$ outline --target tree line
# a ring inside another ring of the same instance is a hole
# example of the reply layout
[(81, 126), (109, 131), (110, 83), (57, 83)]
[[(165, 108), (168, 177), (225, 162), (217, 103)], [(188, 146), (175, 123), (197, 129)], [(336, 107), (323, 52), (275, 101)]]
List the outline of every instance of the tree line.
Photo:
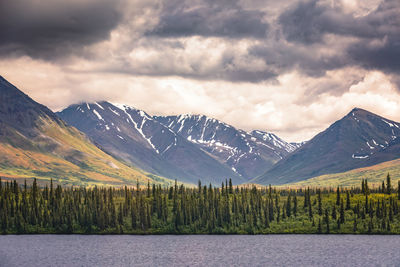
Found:
[(283, 189), (270, 186), (260, 188), (254, 187), (250, 188), (233, 186), (230, 179), (217, 188), (210, 185), (202, 185), (200, 181), (197, 187), (190, 188), (178, 184), (168, 187), (153, 185), (115, 188), (111, 187), (65, 187), (54, 185), (52, 180), (44, 186), (39, 187), (35, 179), (29, 187), (25, 182), (22, 186), (15, 181), (0, 181), (0, 232), (4, 234), (45, 233), (130, 234), (257, 234), (280, 233), (333, 233), (396, 234), (400, 233), (399, 203), (400, 199), (400, 180), (396, 189), (392, 185), (389, 173), (379, 188), (371, 188), (366, 180), (361, 180), (361, 187), (345, 188), (317, 188)]

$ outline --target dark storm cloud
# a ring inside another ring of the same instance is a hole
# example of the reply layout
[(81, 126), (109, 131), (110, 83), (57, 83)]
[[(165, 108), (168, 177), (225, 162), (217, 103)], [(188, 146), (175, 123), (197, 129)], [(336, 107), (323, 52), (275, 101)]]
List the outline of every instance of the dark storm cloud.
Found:
[[(165, 0), (160, 2), (147, 0), (68, 0), (0, 0), (0, 57), (18, 57), (25, 55), (50, 62), (76, 55), (74, 71), (80, 71), (79, 59), (86, 60), (85, 71), (92, 72), (125, 73), (134, 76), (178, 76), (189, 79), (257, 82), (275, 79), (282, 74), (294, 71), (310, 77), (323, 77), (328, 71), (354, 66), (396, 73), (400, 71), (400, 0), (385, 0), (374, 10), (367, 15), (356, 16), (339, 5), (330, 5), (344, 1), (306, 1), (286, 0), (282, 2), (272, 1), (244, 0)], [(108, 39), (113, 29), (117, 29), (112, 41), (96, 46), (92, 46)]]
[(396, 0), (387, 0), (381, 4), (377, 11), (370, 14), (367, 19), (369, 23), (376, 27), (375, 35), (369, 39), (364, 39), (348, 48), (348, 54), (363, 67), (369, 69), (377, 69), (392, 72), (399, 74), (400, 72), (400, 1)]
[(105, 0), (91, 1), (85, 0), (79, 1), (75, 0), (69, 1), (47, 0), (0, 0), (0, 53), (3, 56), (12, 56), (27, 55), (33, 58), (39, 58), (49, 60), (64, 56), (73, 53), (78, 53), (81, 48), (108, 38), (111, 30), (118, 25), (121, 16), (116, 9), (118, 5), (118, 1), (109, 1)]
[(359, 65), (366, 68), (398, 72), (400, 68), (400, 1), (396, 0), (386, 0), (381, 3), (378, 8), (367, 15), (356, 17), (349, 13), (345, 13), (342, 9), (333, 7), (328, 5), (323, 5), (318, 1), (314, 1), (301, 2), (296, 4), (291, 8), (280, 15), (279, 22), (282, 27), (283, 34), (287, 40), (291, 42), (305, 45), (309, 45), (317, 43), (324, 43), (324, 38), (326, 34), (334, 34), (340, 36), (355, 38), (356, 41), (343, 50), (347, 55), (347, 65)]
[(257, 129), (273, 130), (294, 141), (306, 140), (327, 127), (330, 123), (356, 106), (361, 107), (395, 120), (400, 121), (400, 94), (396, 87), (400, 88), (399, 67), (400, 61), (399, 0), (325, 0), (301, 2), (297, 0), (28, 0), (0, 0), (0, 73), (36, 100), (56, 110), (76, 102), (106, 100), (133, 105), (155, 114), (204, 113), (246, 130)]
[(305, 2), (299, 2), (291, 8), (280, 15), (279, 21), (282, 26), (282, 31), (288, 41), (299, 42), (307, 44), (319, 42), (323, 40), (324, 35), (329, 33), (360, 38), (380, 38), (387, 34), (399, 33), (399, 25), (393, 25), (398, 23), (398, 14), (389, 9), (400, 6), (398, 0), (387, 0), (383, 2), (377, 10), (366, 16), (356, 17), (349, 13), (346, 14), (342, 9), (332, 7), (332, 6), (320, 4), (320, 1), (313, 0)]
[(391, 36), (387, 38), (383, 45), (378, 47), (360, 42), (349, 47), (348, 52), (354, 60), (354, 61), (359, 63), (363, 67), (367, 69), (377, 69), (396, 73), (400, 73), (400, 37)]
[(158, 26), (147, 34), (163, 37), (169, 37), (192, 36), (196, 35), (205, 36), (213, 36), (235, 38), (253, 37), (256, 38), (265, 38), (268, 30), (268, 25), (264, 20), (265, 13), (257, 10), (246, 10), (239, 6), (237, 1), (201, 1), (198, 5), (193, 1), (166, 1), (163, 8)]
[[(325, 75), (327, 71), (341, 68), (347, 66), (360, 66), (371, 69), (388, 70), (398, 70), (400, 28), (399, 17), (399, 0), (387, 0), (382, 2), (377, 9), (365, 16), (358, 17), (338, 6), (334, 7), (328, 2), (315, 0), (309, 1), (296, 1), (273, 20), (270, 27), (265, 21), (265, 13), (261, 10), (245, 9), (235, 1), (187, 1), (178, 0), (165, 3), (160, 15), (159, 24), (147, 34), (160, 38), (171, 38), (200, 35), (205, 37), (212, 36), (227, 38), (256, 38), (262, 43), (249, 47), (247, 58), (262, 58), (268, 67), (263, 71), (254, 71), (237, 68), (221, 61), (221, 70), (204, 75), (188, 74), (183, 76), (193, 78), (203, 78), (258, 82), (264, 80), (272, 79), (281, 74), (290, 71), (297, 70), (309, 76), (319, 77)], [(339, 44), (342, 39), (337, 40), (334, 47), (330, 47), (333, 43), (327, 43), (324, 38), (328, 33), (346, 38), (353, 38), (353, 42), (349, 44)], [(386, 39), (380, 47), (373, 44)], [(332, 49), (332, 53), (324, 53), (320, 51)]]
[(249, 54), (256, 58), (262, 58), (267, 64), (273, 68), (275, 68), (277, 73), (281, 73), (296, 70), (306, 74), (306, 75), (316, 77), (324, 75), (326, 71), (336, 69), (346, 65), (348, 61), (343, 56), (335, 54), (333, 55), (322, 55), (316, 52), (316, 49), (311, 47), (305, 49), (304, 47), (297, 47), (289, 46), (282, 42), (269, 45), (255, 45), (249, 49)]
[(282, 26), (282, 30), (287, 40), (296, 42), (307, 43), (313, 43), (322, 40), (322, 35), (326, 29), (324, 28), (325, 21), (322, 20), (326, 18), (322, 15), (324, 15), (325, 7), (317, 6), (317, 1), (310, 1), (306, 2), (295, 3), (291, 8), (279, 16), (279, 21)]

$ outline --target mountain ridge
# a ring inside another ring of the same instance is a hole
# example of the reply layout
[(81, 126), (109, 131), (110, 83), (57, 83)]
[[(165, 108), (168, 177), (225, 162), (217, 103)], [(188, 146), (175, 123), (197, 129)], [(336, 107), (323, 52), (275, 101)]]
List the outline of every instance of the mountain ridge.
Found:
[[(132, 182), (132, 176), (142, 181), (154, 179), (159, 182), (167, 182), (162, 176), (193, 184), (200, 180), (217, 185), (231, 178), (235, 184), (253, 182), (263, 184), (290, 184), (329, 174), (337, 174), (394, 160), (400, 158), (400, 123), (391, 120), (357, 107), (310, 140), (302, 143), (289, 143), (270, 132), (255, 130), (247, 132), (236, 128), (219, 120), (199, 114), (185, 114), (169, 116), (152, 116), (143, 111), (127, 105), (114, 104), (107, 101), (75, 104), (56, 114), (45, 106), (38, 103), (0, 76), (0, 146), (4, 153), (0, 157), (0, 176), (32, 177), (37, 176), (47, 177), (66, 176), (65, 182), (75, 175), (74, 182), (91, 180), (90, 176), (113, 183)], [(123, 169), (124, 175), (115, 169)]]
[(109, 185), (136, 184), (136, 181), (143, 183), (151, 182), (167, 184), (172, 181), (146, 173), (132, 166), (128, 166), (105, 153), (97, 147), (83, 134), (73, 127), (69, 126), (48, 108), (36, 102), (2, 77), (0, 77), (0, 152), (0, 176), (7, 177), (30, 179), (34, 177), (44, 180), (53, 179), (64, 184), (73, 185), (105, 184)]
[(249, 179), (258, 175), (264, 172), (277, 162), (286, 156), (297, 148), (296, 146), (286, 142), (273, 134), (257, 130), (251, 132), (247, 132), (236, 128), (217, 119), (208, 117), (204, 115), (182, 114), (181, 115), (163, 116), (155, 116), (153, 117), (176, 133), (181, 135), (188, 140), (198, 146), (229, 166), (236, 172)]
[(57, 113), (61, 118), (85, 133), (93, 140), (112, 154), (138, 166), (147, 171), (173, 179), (194, 183), (200, 180), (217, 184), (230, 178), (237, 184), (245, 182), (243, 178), (219, 162), (205, 151), (198, 149), (195, 145), (178, 135), (143, 111), (127, 105), (110, 103), (105, 101), (90, 103), (83, 103), (76, 105), (72, 105), (62, 111)]
[(270, 183), (279, 184), (291, 183), (326, 174), (343, 172), (349, 170), (373, 165), (382, 162), (399, 158), (400, 152), (398, 143), (400, 135), (400, 124), (382, 117), (360, 108), (354, 108), (345, 116), (331, 125), (285, 159), (279, 162), (267, 172), (252, 181), (256, 183), (266, 184)]

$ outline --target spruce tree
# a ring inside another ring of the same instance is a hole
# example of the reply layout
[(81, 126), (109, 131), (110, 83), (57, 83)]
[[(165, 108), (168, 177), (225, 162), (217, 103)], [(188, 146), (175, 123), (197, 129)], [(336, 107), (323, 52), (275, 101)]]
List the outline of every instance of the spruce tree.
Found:
[(198, 183), (198, 194), (201, 194), (202, 184), (201, 185), (201, 181), (199, 178)]
[(131, 207), (131, 224), (133, 230), (134, 228), (134, 231), (137, 227), (137, 219), (136, 210), (136, 206), (134, 203)]
[(286, 215), (287, 217), (291, 217), (291, 195), (290, 190), (289, 192), (286, 204)]
[(333, 205), (332, 210), (332, 217), (335, 221), (337, 218), (336, 205)]
[(346, 210), (350, 210), (351, 206), (350, 201), (350, 195), (348, 189), (346, 192)]
[(338, 185), (336, 192), (336, 205), (339, 206), (340, 204), (341, 197), (340, 196), (340, 190)]
[(312, 218), (313, 220), (313, 213), (311, 203), (310, 201), (309, 203), (308, 212), (310, 221)]
[(398, 186), (397, 195), (397, 199), (400, 200), (400, 180), (398, 180)]
[(233, 189), (232, 180), (230, 177), (229, 182), (229, 194), (233, 194)]
[(122, 203), (119, 204), (118, 215), (118, 223), (119, 225), (123, 225), (123, 212)]
[(308, 187), (305, 191), (304, 195), (304, 199), (303, 206), (305, 210), (309, 205), (308, 203), (309, 197), (309, 189)]
[(345, 215), (343, 201), (341, 201), (340, 206), (340, 217), (339, 219), (341, 224), (343, 224), (345, 221)]
[(318, 226), (317, 230), (318, 234), (321, 234), (322, 232), (321, 219), (319, 219), (318, 224)]
[(390, 195), (392, 191), (391, 180), (390, 174), (388, 172), (386, 179), (387, 183), (386, 181), (386, 191), (385, 193)]
[(318, 213), (321, 217), (322, 215), (322, 200), (321, 191), (322, 190), (318, 189)]
[(325, 212), (324, 221), (326, 225), (326, 233), (329, 234), (330, 232), (329, 220), (329, 216), (328, 209), (325, 209)]
[(362, 194), (365, 194), (366, 190), (365, 192), (365, 186), (364, 179), (362, 179), (361, 190)]

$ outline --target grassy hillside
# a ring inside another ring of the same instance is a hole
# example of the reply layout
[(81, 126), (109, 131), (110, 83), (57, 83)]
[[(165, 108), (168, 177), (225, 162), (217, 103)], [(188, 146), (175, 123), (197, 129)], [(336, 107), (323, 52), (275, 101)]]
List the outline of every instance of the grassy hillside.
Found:
[(169, 184), (173, 182), (167, 179), (152, 175), (127, 165), (119, 161), (105, 153), (90, 142), (84, 135), (74, 128), (66, 126), (47, 117), (40, 117), (37, 121), (39, 135), (33, 138), (29, 138), (15, 130), (9, 129), (14, 133), (8, 135), (10, 142), (0, 142), (0, 176), (4, 177), (22, 179), (28, 179), (37, 178), (41, 181), (53, 179), (62, 184), (67, 185), (134, 185), (138, 180), (141, 184), (154, 183)]
[(345, 172), (333, 174), (329, 174), (316, 177), (295, 183), (289, 184), (290, 185), (299, 186), (303, 187), (304, 186), (334, 186), (332, 187), (341, 186), (347, 187), (352, 186), (360, 186), (361, 182), (361, 179), (368, 179), (369, 184), (377, 186), (381, 185), (382, 182), (388, 173), (391, 175), (394, 185), (397, 185), (397, 182), (400, 178), (400, 158), (395, 160), (389, 161), (368, 167), (360, 168)]

